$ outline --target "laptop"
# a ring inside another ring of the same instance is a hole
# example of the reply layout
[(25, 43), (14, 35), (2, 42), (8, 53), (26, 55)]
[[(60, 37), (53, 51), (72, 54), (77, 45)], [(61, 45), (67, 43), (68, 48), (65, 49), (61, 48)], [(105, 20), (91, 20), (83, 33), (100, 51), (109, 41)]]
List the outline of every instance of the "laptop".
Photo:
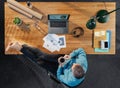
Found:
[(68, 14), (49, 14), (48, 17), (48, 33), (53, 34), (64, 34), (68, 33), (68, 20), (70, 15)]

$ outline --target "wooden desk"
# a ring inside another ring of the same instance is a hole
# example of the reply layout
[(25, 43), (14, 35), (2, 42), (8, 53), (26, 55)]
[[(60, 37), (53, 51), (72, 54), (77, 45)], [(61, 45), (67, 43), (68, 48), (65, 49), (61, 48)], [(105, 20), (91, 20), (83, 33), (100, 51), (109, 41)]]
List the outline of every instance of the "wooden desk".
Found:
[[(90, 18), (92, 16), (96, 15), (97, 10), (106, 9), (109, 11), (115, 9), (116, 3), (114, 2), (104, 2), (106, 3), (100, 2), (34, 2), (32, 3), (34, 7), (33, 9), (37, 11), (42, 13), (44, 15), (43, 19), (39, 22), (40, 27), (46, 32), (48, 31), (47, 20), (47, 15), (50, 14), (70, 14), (69, 25), (69, 33), (75, 27), (79, 26), (83, 28), (84, 30), (84, 35), (79, 38), (75, 38), (71, 35), (69, 34), (65, 35), (66, 37), (66, 42), (67, 47), (60, 50), (60, 52), (54, 52), (54, 54), (68, 54), (74, 50), (81, 47), (84, 48), (88, 55), (89, 54), (115, 54), (115, 41), (116, 37), (115, 24), (116, 24), (115, 17), (115, 12), (110, 15), (110, 19), (109, 22), (102, 24), (101, 24), (97, 22), (97, 28), (96, 26), (95, 30), (105, 30), (109, 29), (112, 31), (112, 35), (111, 46), (110, 52), (106, 53), (95, 53), (93, 48), (92, 47), (92, 31), (86, 28), (86, 23)], [(7, 6), (7, 3), (5, 3), (5, 42), (5, 48), (7, 47), (8, 43), (12, 40), (16, 40), (21, 42), (24, 43), (24, 42), (38, 48), (47, 53), (51, 53), (49, 51), (42, 47), (43, 45), (43, 40), (42, 40), (45, 35), (36, 29), (33, 24), (34, 24), (34, 20), (32, 19), (30, 19), (18, 13), (11, 9)], [(20, 28), (13, 24), (13, 21), (14, 17), (20, 17), (25, 23), (29, 23), (30, 25), (30, 31), (28, 32), (21, 30)], [(19, 54), (21, 53), (13, 50), (11, 50), (7, 52), (4, 53), (7, 54)], [(21, 2), (21, 4), (26, 5), (26, 3), (25, 2)]]

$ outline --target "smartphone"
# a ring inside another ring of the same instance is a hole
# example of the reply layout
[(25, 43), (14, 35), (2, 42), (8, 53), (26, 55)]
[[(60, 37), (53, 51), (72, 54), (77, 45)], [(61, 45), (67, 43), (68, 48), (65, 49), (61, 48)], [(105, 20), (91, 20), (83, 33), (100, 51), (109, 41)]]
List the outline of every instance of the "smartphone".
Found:
[(109, 44), (108, 40), (101, 40), (101, 49), (108, 49), (109, 48)]

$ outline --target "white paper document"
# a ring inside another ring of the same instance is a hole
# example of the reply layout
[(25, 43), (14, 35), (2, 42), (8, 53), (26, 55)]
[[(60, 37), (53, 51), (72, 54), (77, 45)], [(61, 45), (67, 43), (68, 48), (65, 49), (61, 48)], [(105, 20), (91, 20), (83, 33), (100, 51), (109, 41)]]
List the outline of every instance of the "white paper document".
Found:
[(66, 43), (65, 36), (59, 36), (55, 34), (49, 34), (43, 38), (44, 42), (43, 47), (50, 51), (50, 52), (59, 51), (60, 51), (61, 48), (65, 48), (66, 47)]
[(58, 41), (60, 48), (65, 48), (66, 46), (66, 41), (65, 36), (59, 36), (59, 41)]

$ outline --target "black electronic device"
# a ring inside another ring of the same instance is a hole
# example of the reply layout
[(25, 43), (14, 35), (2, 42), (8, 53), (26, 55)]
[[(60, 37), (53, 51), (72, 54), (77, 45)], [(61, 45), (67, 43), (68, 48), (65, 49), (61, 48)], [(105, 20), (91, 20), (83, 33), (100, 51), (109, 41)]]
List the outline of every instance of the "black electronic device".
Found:
[(108, 40), (101, 40), (101, 49), (108, 49), (109, 47), (109, 45)]

